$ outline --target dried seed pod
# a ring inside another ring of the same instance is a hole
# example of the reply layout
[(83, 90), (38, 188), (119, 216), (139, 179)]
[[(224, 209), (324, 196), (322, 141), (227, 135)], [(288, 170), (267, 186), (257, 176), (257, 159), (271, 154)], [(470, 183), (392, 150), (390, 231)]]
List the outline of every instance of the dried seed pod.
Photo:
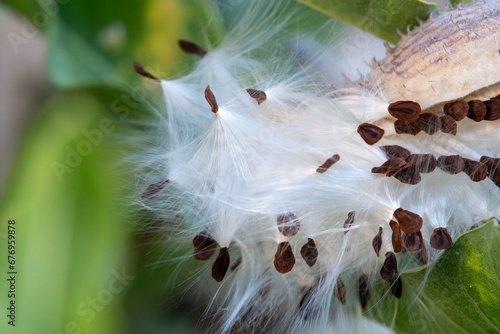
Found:
[(140, 63), (136, 61), (134, 61), (133, 64), (134, 70), (139, 74), (147, 78), (160, 82), (161, 80), (152, 74), (150, 72), (146, 71)]
[(207, 260), (212, 257), (216, 250), (218, 246), (217, 242), (216, 242), (206, 230), (197, 234), (193, 239), (193, 244), (194, 248), (193, 257), (197, 260)]
[(418, 103), (411, 101), (396, 101), (398, 102), (391, 103), (388, 108), (389, 113), (394, 117), (399, 120), (407, 122), (413, 122), (417, 120), (421, 111), (421, 107)]
[(394, 212), (394, 216), (399, 224), (399, 225), (403, 231), (408, 234), (416, 233), (421, 230), (423, 224), (423, 220), (419, 215), (407, 210), (401, 209), (403, 208), (399, 208)]
[(379, 127), (372, 124), (367, 123), (363, 123), (358, 126), (357, 131), (365, 142), (369, 145), (373, 145), (379, 141), (383, 136), (385, 132), (384, 130)]
[(211, 90), (209, 85), (208, 85), (205, 90), (205, 98), (210, 106), (213, 113), (217, 113), (219, 108), (215, 97), (212, 91)]
[(366, 307), (371, 296), (370, 286), (369, 282), (368, 277), (366, 274), (362, 274), (358, 279), (356, 289), (358, 301), (360, 302), (362, 310)]
[(404, 248), (408, 250), (409, 251), (417, 251), (421, 249), (422, 249), (423, 245), (424, 242), (423, 237), (420, 231), (418, 231), (418, 232), (410, 234), (406, 233), (404, 233), (402, 239)]
[(424, 264), (429, 264), (430, 262), (430, 256), (427, 243), (426, 244), (425, 240), (424, 240), (422, 248), (420, 252), (420, 257), (421, 259)]
[(473, 182), (478, 182), (483, 180), (487, 178), (488, 174), (488, 169), (486, 165), (480, 162), (469, 159), (463, 158), (464, 163), (464, 167), (463, 172), (465, 172), (470, 178)]
[(451, 134), (455, 136), (457, 132), (457, 124), (455, 120), (450, 116), (449, 115), (445, 115), (440, 117), (441, 125), (441, 132)]
[(339, 161), (340, 157), (337, 153), (330, 158), (325, 161), (322, 165), (317, 168), (316, 172), (322, 174), (326, 172), (332, 165)]
[(289, 237), (293, 236), (297, 234), (300, 228), (300, 222), (296, 216), (292, 213), (291, 212), (287, 212), (287, 213), (280, 215), (277, 217), (277, 221), (278, 229), (284, 236)]
[(302, 247), (300, 252), (304, 260), (307, 264), (309, 267), (313, 267), (315, 264), (317, 260), (318, 256), (318, 251), (315, 243), (313, 239), (309, 238), (308, 237), (308, 242)]
[(259, 105), (265, 101), (267, 100), (267, 96), (265, 92), (263, 91), (250, 88), (249, 88), (245, 90), (247, 91), (247, 92), (250, 96), (251, 97), (256, 100)]
[(372, 243), (372, 245), (377, 256), (378, 258), (380, 250), (382, 246), (383, 241), (382, 237), (383, 229), (382, 227), (379, 227), (379, 231), (377, 235), (373, 238)]
[(434, 230), (432, 234), (430, 240), (430, 246), (436, 249), (441, 249), (439, 250), (450, 248), (452, 245), (452, 239), (448, 232), (446, 228), (439, 227)]
[(442, 156), (438, 158), (438, 165), (440, 169), (450, 174), (454, 175), (459, 173), (462, 172), (465, 166), (464, 161), (461, 156), (457, 155), (451, 155), (449, 156)]
[(406, 160), (402, 158), (396, 157), (388, 160), (383, 164), (379, 167), (376, 167), (372, 168), (371, 172), (374, 173), (386, 174), (390, 173), (392, 175), (398, 172), (402, 167), (406, 165)]
[(355, 217), (355, 211), (351, 211), (353, 212), (349, 212), (348, 215), (347, 219), (345, 220), (343, 225), (344, 227), (344, 235), (348, 233), (351, 226), (353, 225)]
[(401, 277), (397, 277), (395, 281), (391, 283), (390, 289), (393, 296), (399, 299), (401, 298), (402, 294), (402, 282)]
[(178, 43), (181, 49), (186, 53), (196, 55), (200, 57), (204, 57), (207, 53), (207, 51), (203, 48), (197, 44), (193, 42), (185, 40), (178, 40)]
[(415, 185), (419, 183), (421, 180), (420, 172), (414, 167), (406, 167), (408, 168), (404, 168), (393, 176), (401, 182), (407, 184), (411, 185)]
[(397, 260), (395, 254), (392, 252), (387, 252), (385, 255), (385, 260), (383, 265), (380, 271), (380, 274), (381, 278), (387, 281), (392, 283), (393, 282), (397, 279), (398, 275)]
[(394, 126), (396, 133), (401, 134), (405, 134), (416, 135), (422, 130), (424, 125), (424, 121), (422, 118), (418, 118), (416, 121), (412, 122), (407, 122), (399, 120), (395, 120)]
[(484, 120), (492, 121), (500, 119), (500, 100), (498, 99), (491, 99), (487, 101), (482, 102), (485, 104), (487, 112), (485, 117)]
[(457, 101), (445, 104), (443, 110), (445, 114), (451, 116), (454, 120), (459, 121), (465, 118), (467, 115), (469, 111), (469, 106), (466, 101), (462, 100), (458, 100), (460, 101)]
[(291, 271), (295, 263), (295, 258), (291, 247), (288, 242), (281, 242), (278, 246), (275, 254), (274, 265), (277, 271), (283, 274), (287, 273)]
[(437, 166), (437, 161), (435, 157), (431, 154), (412, 154), (406, 158), (408, 165), (415, 167), (416, 170), (421, 173), (429, 173), (433, 171), (434, 171)]
[(212, 267), (212, 276), (217, 282), (221, 282), (224, 278), (226, 274), (230, 264), (230, 259), (229, 252), (227, 247), (222, 247)]
[(339, 301), (343, 304), (347, 303), (346, 302), (346, 289), (345, 285), (341, 279), (339, 278), (338, 277), (334, 288), (334, 296), (339, 299)]
[(487, 110), (485, 105), (482, 101), (478, 100), (472, 100), (468, 102), (469, 107), (469, 111), (468, 112), (467, 117), (475, 121), (475, 122), (479, 122), (483, 120), (486, 116)]
[(423, 122), (423, 125), (422, 130), (428, 134), (433, 135), (441, 130), (441, 121), (440, 117), (435, 114), (431, 113), (426, 113), (419, 115)]
[(166, 184), (170, 182), (168, 179), (149, 185), (146, 190), (142, 193), (141, 198), (143, 200), (148, 200), (157, 197), (159, 193), (163, 190)]
[(405, 148), (398, 145), (388, 145), (384, 146), (379, 147), (385, 154), (388, 159), (394, 158), (397, 157), (405, 159), (411, 154), (411, 152)]
[(392, 234), (392, 243), (394, 251), (394, 253), (398, 253), (401, 251), (402, 247), (402, 241), (401, 230), (399, 225), (396, 221), (392, 220), (389, 223), (393, 233)]

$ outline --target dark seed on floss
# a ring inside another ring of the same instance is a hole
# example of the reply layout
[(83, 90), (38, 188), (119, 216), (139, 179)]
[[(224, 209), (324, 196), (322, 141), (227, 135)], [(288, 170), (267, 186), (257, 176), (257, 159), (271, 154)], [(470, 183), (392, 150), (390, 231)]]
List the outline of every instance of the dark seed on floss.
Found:
[(355, 211), (351, 211), (353, 212), (349, 212), (348, 215), (347, 219), (344, 222), (344, 234), (346, 234), (348, 233), (351, 226), (353, 225), (355, 217)]
[(146, 190), (142, 193), (141, 198), (143, 200), (148, 200), (157, 197), (158, 195), (163, 189), (168, 182), (169, 184), (169, 180), (164, 180), (159, 182), (149, 185)]
[(464, 168), (463, 172), (465, 172), (470, 178), (473, 182), (478, 182), (484, 180), (488, 175), (488, 169), (486, 165), (480, 162), (469, 159), (463, 158), (464, 164)]
[(379, 231), (377, 235), (373, 238), (372, 245), (377, 256), (378, 258), (380, 250), (382, 246), (383, 241), (382, 237), (383, 229), (382, 227), (379, 227)]
[(198, 55), (196, 56), (202, 57), (206, 55), (207, 51), (197, 44), (193, 42), (185, 40), (179, 40), (178, 43), (181, 49), (185, 52), (189, 54)]
[(417, 120), (421, 111), (421, 107), (418, 103), (411, 101), (399, 101), (390, 104), (388, 108), (389, 113), (394, 117), (399, 120), (407, 122), (413, 122)]
[(472, 100), (468, 102), (469, 107), (469, 111), (468, 112), (467, 117), (475, 121), (475, 122), (479, 122), (483, 120), (486, 116), (487, 110), (485, 105), (482, 101), (478, 100)]
[(409, 165), (414, 166), (418, 172), (423, 173), (430, 173), (436, 169), (437, 165), (437, 161), (435, 157), (431, 154), (411, 154), (410, 156), (406, 158), (406, 162), (407, 161)]
[(372, 168), (371, 172), (374, 173), (386, 174), (390, 173), (392, 175), (399, 171), (402, 167), (406, 165), (406, 160), (402, 158), (396, 157), (388, 160), (379, 167), (376, 167)]
[(318, 251), (315, 243), (313, 239), (309, 238), (308, 237), (308, 242), (302, 247), (300, 252), (305, 262), (306, 262), (309, 267), (313, 267), (317, 261), (318, 255)]
[(383, 136), (385, 132), (384, 130), (379, 127), (372, 124), (366, 123), (364, 123), (359, 125), (357, 131), (365, 142), (369, 145), (373, 145), (379, 141)]
[(296, 216), (292, 213), (291, 212), (287, 212), (287, 213), (280, 215), (277, 217), (277, 221), (278, 229), (284, 236), (289, 237), (293, 236), (297, 234), (300, 228), (300, 222)]
[(399, 253), (401, 251), (402, 247), (402, 241), (401, 230), (399, 225), (396, 221), (392, 220), (389, 223), (393, 233), (392, 234), (392, 242), (393, 248), (395, 253)]
[(487, 101), (482, 102), (485, 104), (487, 112), (486, 113), (485, 120), (492, 121), (500, 119), (500, 100), (498, 99), (491, 99)]
[(411, 152), (405, 148), (398, 145), (388, 145), (384, 146), (379, 147), (385, 154), (388, 159), (394, 158), (397, 157), (405, 159), (411, 154)]
[(267, 96), (265, 92), (263, 91), (250, 88), (249, 88), (245, 90), (247, 91), (247, 92), (250, 96), (251, 97), (256, 100), (259, 105), (265, 101), (267, 100)]
[(161, 80), (149, 72), (145, 70), (141, 64), (139, 62), (135, 61), (133, 63), (134, 70), (140, 75), (153, 80), (160, 82)]
[(312, 295), (314, 291), (314, 287), (310, 287), (306, 289), (305, 290), (299, 303), (299, 309), (303, 312), (309, 303)]
[(394, 297), (400, 299), (402, 295), (402, 282), (401, 277), (399, 277), (393, 282), (391, 282), (391, 285), (390, 290)]
[(465, 118), (467, 115), (469, 111), (469, 106), (467, 102), (463, 100), (459, 100), (454, 102), (448, 103), (444, 105), (444, 110), (443, 110), (445, 114), (451, 116), (454, 120), (459, 121)]
[(395, 254), (392, 252), (387, 252), (385, 255), (385, 260), (383, 265), (380, 271), (380, 275), (382, 279), (392, 283), (398, 276), (397, 260)]
[(440, 117), (441, 123), (441, 132), (451, 134), (455, 136), (457, 132), (457, 124), (455, 120), (450, 116), (449, 115), (445, 115)]
[(337, 153), (330, 158), (325, 161), (322, 165), (317, 168), (316, 172), (322, 174), (326, 172), (332, 165), (339, 161), (340, 157)]
[(210, 106), (213, 113), (217, 113), (219, 108), (215, 97), (212, 91), (211, 90), (209, 85), (208, 85), (205, 90), (205, 97)]
[(480, 162), (484, 163), (487, 166), (488, 170), (488, 176), (499, 188), (500, 186), (500, 158), (495, 158), (484, 156), (480, 157)]
[(414, 167), (407, 167), (409, 168), (404, 168), (396, 174), (394, 176), (396, 179), (403, 183), (411, 185), (415, 185), (419, 183), (421, 180), (421, 176), (419, 171)]
[(360, 303), (362, 310), (366, 307), (371, 296), (370, 286), (369, 282), (368, 277), (366, 274), (362, 274), (358, 279), (357, 284), (357, 294), (358, 300)]
[(445, 228), (439, 227), (441, 228), (436, 228), (433, 232), (430, 239), (430, 243), (431, 247), (435, 248), (440, 250), (450, 248), (452, 244), (452, 239), (448, 232), (446, 228)]
[(424, 264), (429, 264), (430, 262), (430, 256), (427, 243), (426, 244), (425, 240), (424, 240), (422, 248), (420, 252), (420, 257), (421, 259)]
[(422, 118), (418, 118), (416, 121), (412, 122), (407, 122), (399, 120), (395, 120), (394, 126), (396, 133), (401, 134), (405, 134), (416, 135), (422, 130), (424, 125), (424, 121)]
[(334, 288), (334, 296), (343, 304), (347, 303), (346, 302), (346, 289), (345, 285), (341, 279), (339, 278), (338, 277)]
[(229, 252), (227, 247), (222, 247), (224, 248), (221, 248), (218, 256), (213, 264), (212, 269), (212, 276), (217, 282), (221, 282), (224, 278), (226, 274), (230, 264), (230, 259)]
[(431, 113), (425, 113), (420, 115), (420, 117), (423, 121), (423, 125), (422, 130), (428, 134), (433, 135), (441, 130), (441, 122), (440, 117), (435, 114)]
[(278, 246), (277, 250), (275, 254), (274, 265), (278, 272), (283, 274), (287, 273), (291, 271), (295, 263), (295, 258), (291, 247), (288, 242), (281, 242)]
[(438, 158), (438, 165), (440, 169), (450, 174), (454, 175), (459, 173), (463, 171), (465, 166), (464, 161), (462, 157), (458, 155), (451, 155), (449, 156), (442, 156)]
[(409, 251), (417, 251), (421, 249), (422, 249), (424, 240), (422, 235), (420, 231), (418, 231), (418, 232), (410, 234), (404, 233), (403, 236), (403, 247)]
[(237, 270), (240, 266), (242, 262), (242, 257), (239, 257), (231, 267), (231, 271), (233, 271)]
[(421, 230), (423, 224), (423, 220), (419, 215), (407, 210), (401, 209), (403, 208), (399, 208), (394, 212), (394, 216), (399, 224), (400, 228), (406, 233), (409, 234), (416, 233)]
[(213, 239), (207, 231), (204, 231), (197, 234), (193, 239), (193, 244), (194, 248), (193, 257), (197, 260), (207, 260), (212, 257), (216, 250), (218, 246), (217, 242)]

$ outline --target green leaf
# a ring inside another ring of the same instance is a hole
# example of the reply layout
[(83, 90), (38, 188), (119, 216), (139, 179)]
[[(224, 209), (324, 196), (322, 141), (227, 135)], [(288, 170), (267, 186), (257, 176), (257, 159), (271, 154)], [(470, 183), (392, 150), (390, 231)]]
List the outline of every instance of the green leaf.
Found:
[(483, 226), (468, 232), (456, 240), (451, 248), (442, 253), (440, 257), (432, 264), (418, 271), (402, 274), (403, 288), (403, 295), (399, 301), (387, 292), (388, 284), (380, 285), (372, 299), (376, 305), (367, 311), (367, 315), (385, 324), (392, 324), (398, 333), (500, 333), (500, 226), (497, 220), (492, 220)]
[(405, 32), (408, 26), (416, 26), (418, 23), (417, 19), (426, 20), (430, 14), (437, 11), (437, 6), (433, 3), (416, 0), (359, 0), (355, 1), (335, 0), (297, 0), (300, 2), (314, 8), (331, 16), (347, 22), (359, 27), (367, 31), (392, 43), (397, 43), (400, 38), (396, 31)]

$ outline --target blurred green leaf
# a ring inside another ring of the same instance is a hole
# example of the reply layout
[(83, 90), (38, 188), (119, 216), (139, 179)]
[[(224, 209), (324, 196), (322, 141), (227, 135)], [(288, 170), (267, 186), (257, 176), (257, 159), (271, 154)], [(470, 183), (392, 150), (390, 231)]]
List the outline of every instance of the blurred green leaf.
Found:
[(430, 14), (437, 11), (436, 4), (419, 0), (359, 0), (355, 1), (335, 0), (298, 0), (298, 1), (314, 8), (329, 15), (357, 26), (367, 31), (392, 43), (397, 43), (400, 38), (396, 31), (406, 32), (407, 26), (414, 26), (418, 24), (417, 18), (422, 20), (426, 20)]
[(378, 303), (366, 313), (370, 316), (386, 324), (392, 324), (399, 333), (500, 333), (500, 226), (497, 220), (492, 220), (486, 224), (463, 235), (455, 241), (452, 247), (444, 252), (434, 263), (418, 271), (402, 274), (403, 288), (403, 293), (400, 301), (396, 300), (387, 290), (387, 283), (378, 290), (378, 294), (371, 298)]

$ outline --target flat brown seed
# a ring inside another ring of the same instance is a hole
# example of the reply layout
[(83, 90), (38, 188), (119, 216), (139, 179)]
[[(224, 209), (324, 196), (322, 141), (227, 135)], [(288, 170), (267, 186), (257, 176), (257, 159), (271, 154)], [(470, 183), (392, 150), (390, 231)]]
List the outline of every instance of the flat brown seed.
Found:
[(339, 161), (340, 157), (337, 153), (330, 158), (325, 161), (322, 165), (317, 168), (316, 172), (322, 174), (326, 172), (332, 165)]
[(399, 208), (394, 212), (394, 216), (399, 224), (402, 231), (408, 234), (416, 233), (421, 230), (423, 223), (423, 219), (419, 215), (407, 210), (401, 209), (403, 208)]
[(443, 110), (445, 114), (451, 116), (454, 120), (459, 121), (465, 118), (467, 115), (469, 111), (469, 106), (467, 102), (463, 100), (458, 100), (460, 101), (457, 101), (445, 104)]
[(487, 101), (482, 102), (485, 104), (487, 112), (485, 117), (484, 120), (492, 121), (500, 119), (500, 100), (498, 99), (491, 99)]
[(213, 113), (217, 113), (219, 108), (215, 97), (212, 91), (211, 90), (209, 85), (208, 85), (205, 90), (205, 97), (210, 106)]
[(359, 125), (357, 131), (365, 142), (369, 145), (373, 145), (379, 141), (383, 136), (385, 132), (384, 130), (379, 127), (372, 124), (366, 123), (364, 123)]
[(407, 122), (413, 122), (417, 120), (421, 111), (421, 107), (418, 103), (411, 101), (399, 101), (390, 104), (388, 108), (389, 113), (394, 117), (399, 120)]
[(396, 157), (388, 160), (379, 167), (376, 167), (372, 168), (371, 172), (374, 173), (386, 174), (390, 173), (392, 175), (399, 171), (402, 167), (406, 165), (406, 160), (402, 158)]
[(291, 247), (288, 242), (281, 242), (278, 246), (275, 254), (274, 265), (277, 271), (283, 274), (287, 273), (291, 271), (295, 263), (295, 258)]
[(266, 101), (267, 97), (266, 93), (263, 91), (250, 88), (246, 89), (246, 90), (250, 96), (251, 97), (256, 100), (259, 105), (265, 101)]
[(419, 183), (421, 180), (421, 176), (419, 171), (414, 167), (407, 167), (409, 168), (404, 168), (396, 174), (394, 176), (396, 179), (403, 183), (411, 185), (415, 185)]
[(395, 281), (393, 282), (391, 282), (391, 286), (390, 289), (393, 296), (399, 299), (401, 298), (402, 294), (402, 284), (401, 277), (397, 277)]
[(197, 260), (207, 260), (212, 257), (216, 250), (218, 246), (217, 242), (210, 236), (208, 232), (204, 231), (197, 234), (193, 239), (193, 244), (194, 248), (193, 257)]
[(204, 57), (207, 53), (207, 51), (197, 44), (193, 42), (185, 40), (178, 40), (178, 43), (181, 49), (186, 53), (196, 55), (200, 57)]
[(445, 115), (440, 117), (441, 123), (441, 132), (451, 134), (455, 136), (457, 132), (457, 124), (455, 120), (450, 116), (449, 115)]
[(407, 122), (399, 120), (395, 120), (394, 126), (396, 133), (400, 134), (404, 134), (417, 135), (422, 130), (424, 125), (424, 121), (422, 118), (418, 118), (416, 121), (412, 122)]
[(423, 263), (425, 264), (429, 264), (430, 262), (430, 256), (427, 243), (426, 244), (425, 239), (423, 245), (423, 246), (420, 252), (420, 257)]
[(277, 221), (278, 229), (284, 236), (289, 237), (293, 236), (297, 234), (300, 228), (300, 222), (296, 216), (292, 213), (291, 212), (287, 212), (287, 213), (280, 215), (277, 217)]
[(465, 166), (464, 161), (462, 157), (458, 155), (451, 155), (449, 156), (440, 156), (438, 159), (438, 165), (440, 169), (450, 174), (454, 175), (459, 173), (463, 171)]
[(356, 289), (358, 300), (360, 303), (363, 310), (366, 307), (371, 296), (369, 280), (368, 281), (368, 277), (366, 274), (362, 274), (358, 279)]
[(139, 62), (135, 61), (133, 63), (134, 70), (140, 75), (153, 80), (160, 82), (161, 80), (149, 72), (145, 70), (141, 64)]
[(398, 275), (397, 260), (395, 254), (392, 252), (387, 252), (385, 255), (385, 260), (383, 265), (380, 271), (380, 274), (381, 278), (387, 281), (392, 283), (393, 282), (397, 279)]
[(470, 178), (473, 182), (478, 182), (483, 180), (487, 178), (488, 174), (488, 169), (486, 165), (480, 162), (469, 159), (463, 158), (464, 163), (464, 167), (463, 172), (465, 172)]
[(484, 163), (487, 166), (488, 170), (488, 176), (499, 188), (500, 186), (500, 158), (495, 158), (484, 156), (480, 157), (480, 162)]
[(169, 184), (169, 180), (165, 180), (149, 185), (146, 190), (142, 193), (141, 198), (143, 200), (148, 200), (156, 197), (163, 189), (168, 182)]
[(334, 288), (334, 296), (343, 304), (347, 303), (346, 302), (346, 289), (345, 285), (341, 279), (339, 278), (338, 277)]
[(344, 234), (346, 234), (348, 233), (351, 226), (353, 225), (355, 217), (355, 211), (351, 211), (353, 212), (349, 212), (348, 215), (347, 219), (344, 222)]
[(483, 120), (486, 116), (487, 110), (485, 105), (482, 101), (478, 100), (472, 100), (468, 102), (469, 107), (469, 111), (468, 112), (467, 117), (475, 121), (475, 122), (479, 122)]
[(429, 173), (434, 171), (437, 166), (437, 161), (435, 157), (431, 154), (411, 154), (410, 156), (406, 158), (408, 165), (415, 167), (418, 172), (423, 173)]
[(441, 122), (440, 117), (435, 114), (431, 113), (425, 113), (420, 115), (420, 117), (423, 121), (423, 125), (422, 130), (428, 134), (433, 135), (441, 130)]
[(309, 267), (313, 267), (317, 261), (318, 255), (318, 251), (315, 243), (313, 239), (309, 238), (308, 237), (308, 242), (302, 247), (300, 252), (305, 262), (306, 262)]
[(420, 231), (418, 231), (418, 232), (410, 234), (404, 233), (402, 239), (404, 248), (408, 250), (409, 251), (417, 251), (421, 249), (422, 249), (424, 240), (422, 235)]
[(372, 243), (372, 245), (377, 256), (378, 258), (380, 250), (382, 246), (383, 241), (382, 237), (383, 229), (382, 227), (379, 227), (379, 231), (377, 235), (373, 238)]
[(230, 259), (229, 252), (227, 247), (222, 247), (224, 248), (221, 248), (219, 253), (215, 261), (212, 266), (212, 276), (217, 282), (221, 282), (224, 278), (228, 270), (230, 263)]
[(430, 244), (433, 248), (441, 250), (450, 248), (452, 245), (452, 239), (448, 232), (446, 228), (439, 227), (434, 230), (430, 238)]
[(401, 251), (402, 247), (402, 241), (401, 230), (399, 225), (396, 221), (392, 220), (389, 223), (393, 233), (392, 234), (392, 243), (394, 251), (394, 253), (398, 253)]
[(399, 157), (405, 159), (411, 154), (411, 152), (405, 148), (398, 145), (387, 145), (385, 146), (381, 146), (380, 148), (385, 154), (388, 159), (394, 158), (395, 157)]

